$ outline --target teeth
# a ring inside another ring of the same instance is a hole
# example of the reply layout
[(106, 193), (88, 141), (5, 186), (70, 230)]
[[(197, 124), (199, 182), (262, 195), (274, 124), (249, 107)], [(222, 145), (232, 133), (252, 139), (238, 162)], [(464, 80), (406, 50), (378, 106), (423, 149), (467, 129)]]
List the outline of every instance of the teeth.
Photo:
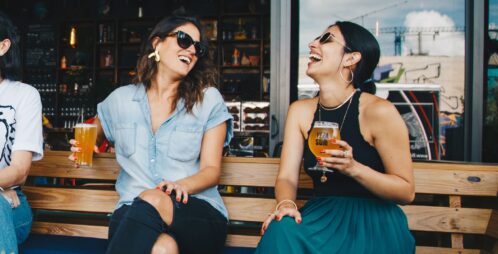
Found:
[(183, 62), (187, 64), (190, 64), (191, 60), (191, 59), (185, 56), (179, 56), (178, 59)]
[(322, 60), (321, 56), (312, 53), (312, 54), (309, 55), (309, 59), (313, 61), (320, 61)]

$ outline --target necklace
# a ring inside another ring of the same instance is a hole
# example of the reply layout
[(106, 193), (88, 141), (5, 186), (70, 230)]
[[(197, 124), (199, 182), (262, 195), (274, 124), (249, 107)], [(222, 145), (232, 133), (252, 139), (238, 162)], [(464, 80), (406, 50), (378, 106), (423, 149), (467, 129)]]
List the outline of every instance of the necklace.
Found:
[(341, 131), (345, 120), (354, 95), (356, 92), (356, 90), (354, 90), (349, 97), (345, 100), (339, 105), (335, 107), (331, 108), (328, 108), (324, 106), (318, 100), (319, 110), (319, 121), (321, 121), (321, 110), (330, 111), (336, 110), (340, 108), (347, 103), (348, 103), (348, 105), (345, 113), (341, 122), (341, 124), (339, 127), (339, 131)]
[[(356, 92), (356, 90), (354, 90), (349, 97), (345, 100), (339, 105), (335, 107), (331, 108), (328, 108), (324, 106), (318, 100), (319, 121), (321, 121), (321, 110), (331, 111), (336, 110), (340, 108), (347, 103), (348, 103), (348, 105), (344, 114), (343, 118), (339, 127), (339, 132), (341, 132), (343, 126), (351, 104), (352, 102), (353, 97)], [(328, 179), (326, 175), (326, 171), (324, 168), (322, 171), (322, 175), (319, 180), (323, 183), (325, 183)]]

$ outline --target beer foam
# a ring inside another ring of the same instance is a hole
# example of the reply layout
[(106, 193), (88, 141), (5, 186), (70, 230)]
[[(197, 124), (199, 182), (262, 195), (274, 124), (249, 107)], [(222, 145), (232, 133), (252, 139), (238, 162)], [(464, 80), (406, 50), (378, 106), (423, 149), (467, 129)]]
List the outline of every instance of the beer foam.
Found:
[(74, 128), (90, 128), (97, 127), (97, 125), (96, 124), (88, 123), (79, 123), (75, 125)]

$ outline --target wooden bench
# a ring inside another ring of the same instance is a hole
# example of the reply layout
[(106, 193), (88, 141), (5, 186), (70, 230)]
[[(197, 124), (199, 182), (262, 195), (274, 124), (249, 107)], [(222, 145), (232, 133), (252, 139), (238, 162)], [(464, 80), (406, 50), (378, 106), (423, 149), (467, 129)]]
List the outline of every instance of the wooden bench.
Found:
[[(432, 246), (417, 246), (417, 253), (481, 253), (482, 247), (468, 249), (464, 244), (464, 237), (480, 237), (491, 243), (487, 251), (498, 252), (498, 213), (496, 209), (498, 185), (498, 165), (484, 165), (453, 163), (414, 162), (417, 196), (415, 204), (401, 207), (408, 216), (409, 227), (416, 236), (420, 235), (435, 234), (442, 239)], [(104, 188), (99, 184), (76, 186), (33, 185), (31, 180), (23, 188), (36, 215), (32, 233), (100, 238), (107, 238), (107, 222), (96, 223), (89, 219), (70, 220), (57, 218), (57, 213), (51, 217), (39, 215), (48, 211), (78, 212), (83, 214), (107, 216), (113, 211), (118, 196), (113, 188)], [(258, 232), (260, 224), (275, 207), (273, 196), (253, 194), (248, 195), (222, 193), (225, 204), (229, 211), (232, 226), (226, 244), (227, 246), (244, 247), (255, 247), (259, 240)], [(47, 152), (42, 161), (34, 162), (29, 175), (59, 178), (75, 178), (84, 181), (102, 180), (115, 181), (119, 171), (119, 167), (116, 162), (113, 155), (105, 154), (96, 155), (93, 168), (75, 168), (67, 158), (68, 152)], [(221, 185), (265, 187), (268, 193), (274, 185), (280, 159), (270, 158), (224, 158)], [(462, 198), (476, 199), (485, 198), (490, 208), (471, 208), (462, 206)], [(311, 179), (302, 172), (300, 179), (300, 189), (310, 189), (312, 185)], [(307, 198), (303, 196), (298, 203), (302, 206)], [(441, 205), (433, 205), (435, 199)], [(433, 203), (424, 205), (428, 200)]]

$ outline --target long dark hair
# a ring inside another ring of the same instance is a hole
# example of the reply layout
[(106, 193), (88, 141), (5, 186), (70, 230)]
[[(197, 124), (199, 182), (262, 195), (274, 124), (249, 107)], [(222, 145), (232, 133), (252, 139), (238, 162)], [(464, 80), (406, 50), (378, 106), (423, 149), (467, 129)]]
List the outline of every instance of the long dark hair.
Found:
[(340, 30), (344, 38), (346, 47), (347, 45), (351, 50), (344, 48), (345, 52), (360, 52), (362, 56), (354, 71), (353, 86), (360, 89), (362, 91), (374, 94), (376, 90), (375, 82), (371, 78), (374, 71), (379, 61), (380, 55), (380, 48), (376, 39), (368, 30), (357, 24), (346, 21), (337, 21), (333, 26), (337, 26)]
[[(204, 43), (204, 36), (202, 32), (201, 26), (198, 20), (192, 17), (180, 16), (175, 15), (163, 19), (154, 27), (147, 39), (142, 45), (140, 56), (137, 65), (137, 74), (133, 81), (136, 85), (143, 83), (147, 90), (151, 85), (151, 80), (157, 72), (157, 64), (154, 58), (148, 58), (148, 55), (154, 51), (152, 43), (155, 37), (159, 37), (162, 42), (175, 28), (188, 23), (195, 25), (201, 34), (200, 40)], [(183, 99), (188, 113), (191, 113), (195, 103), (203, 101), (203, 90), (208, 87), (216, 86), (217, 74), (209, 53), (205, 57), (200, 57), (192, 69), (180, 83), (177, 93), (174, 98), (172, 106), (176, 107), (177, 102), (181, 99)]]
[(17, 32), (17, 28), (13, 25), (11, 21), (6, 14), (0, 11), (0, 41), (7, 39), (9, 39), (11, 43), (9, 50), (2, 56), (0, 56), (0, 77), (3, 79), (16, 80), (20, 80), (20, 73), (21, 67), (20, 60), (19, 38)]

